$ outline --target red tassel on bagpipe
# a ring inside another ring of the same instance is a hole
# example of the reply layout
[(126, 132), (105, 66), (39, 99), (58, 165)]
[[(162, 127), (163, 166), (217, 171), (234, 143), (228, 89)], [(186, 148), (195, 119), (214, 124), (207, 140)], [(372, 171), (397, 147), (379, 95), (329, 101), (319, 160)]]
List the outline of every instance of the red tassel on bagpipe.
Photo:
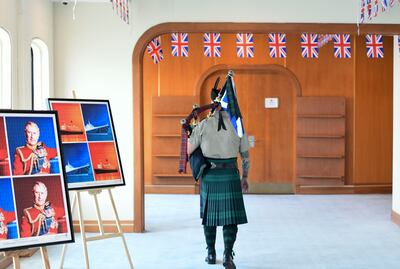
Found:
[(181, 143), (180, 152), (179, 167), (178, 172), (181, 173), (186, 173), (187, 161), (188, 161), (187, 150), (187, 145), (188, 135), (185, 129), (183, 127), (181, 130)]

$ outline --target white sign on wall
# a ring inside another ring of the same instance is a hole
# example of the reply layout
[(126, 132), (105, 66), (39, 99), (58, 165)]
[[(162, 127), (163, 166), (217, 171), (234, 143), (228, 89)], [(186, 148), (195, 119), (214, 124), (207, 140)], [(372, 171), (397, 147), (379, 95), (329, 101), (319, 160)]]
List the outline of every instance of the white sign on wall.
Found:
[(269, 109), (270, 108), (278, 108), (279, 106), (279, 99), (276, 97), (268, 97), (270, 98), (265, 98), (265, 108)]

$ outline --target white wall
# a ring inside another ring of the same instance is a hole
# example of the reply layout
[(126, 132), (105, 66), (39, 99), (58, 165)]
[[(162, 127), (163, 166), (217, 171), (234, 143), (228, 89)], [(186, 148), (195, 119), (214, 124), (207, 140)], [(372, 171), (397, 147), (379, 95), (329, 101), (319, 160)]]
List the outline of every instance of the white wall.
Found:
[(30, 46), (32, 38), (40, 38), (48, 45), (50, 58), (50, 92), (53, 93), (53, 76), (52, 72), (53, 68), (53, 10), (52, 3), (47, 0), (0, 0), (0, 25), (10, 33), (12, 46), (12, 78), (13, 100), (13, 108), (18, 109), (31, 109), (31, 93)]
[[(90, 99), (106, 99), (110, 100), (123, 168), (127, 186), (116, 188), (113, 192), (116, 204), (119, 208), (118, 214), (122, 220), (133, 220), (133, 172), (132, 168), (133, 158), (133, 123), (131, 78), (132, 74), (131, 67), (132, 42), (130, 38), (131, 34), (131, 27), (124, 23), (118, 16), (114, 14), (110, 4), (86, 4), (78, 3), (76, 10), (76, 19), (72, 21), (72, 4), (65, 6), (61, 4), (56, 4), (54, 15), (55, 74), (54, 78), (55, 84), (55, 97), (72, 97), (72, 90), (76, 90), (77, 98)], [(86, 194), (83, 198), (85, 219), (96, 219), (93, 200)], [(101, 210), (104, 214), (103, 219), (113, 219), (111, 208), (105, 192), (100, 197)]]
[(400, 57), (399, 48), (396, 35), (394, 46), (394, 76), (393, 99), (393, 166), (393, 201), (393, 210), (399, 214), (400, 214)]

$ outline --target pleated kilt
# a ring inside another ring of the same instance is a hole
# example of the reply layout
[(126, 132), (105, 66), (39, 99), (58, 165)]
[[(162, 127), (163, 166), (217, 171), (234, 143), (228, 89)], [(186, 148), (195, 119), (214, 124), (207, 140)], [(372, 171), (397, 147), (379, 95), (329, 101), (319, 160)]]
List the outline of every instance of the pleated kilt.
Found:
[[(239, 172), (237, 168), (212, 169), (208, 168), (204, 172), (202, 178), (200, 192), (200, 215), (203, 220), (201, 224), (208, 226), (220, 226), (234, 224), (242, 224), (247, 223), (247, 218), (244, 205), (242, 192)], [(206, 159), (210, 162), (217, 163), (236, 163), (236, 158), (230, 159)]]

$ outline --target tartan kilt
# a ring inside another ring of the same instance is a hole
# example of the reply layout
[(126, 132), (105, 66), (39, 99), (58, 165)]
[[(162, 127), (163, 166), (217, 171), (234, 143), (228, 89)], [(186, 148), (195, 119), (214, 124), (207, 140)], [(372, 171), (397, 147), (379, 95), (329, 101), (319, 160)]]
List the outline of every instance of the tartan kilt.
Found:
[[(202, 224), (206, 226), (220, 226), (234, 224), (242, 224), (247, 223), (247, 218), (244, 205), (242, 192), (239, 172), (237, 168), (221, 169), (210, 169), (206, 168), (202, 177), (200, 192), (200, 215), (202, 219)], [(208, 159), (209, 162), (220, 163), (236, 163), (236, 158), (228, 159)]]

